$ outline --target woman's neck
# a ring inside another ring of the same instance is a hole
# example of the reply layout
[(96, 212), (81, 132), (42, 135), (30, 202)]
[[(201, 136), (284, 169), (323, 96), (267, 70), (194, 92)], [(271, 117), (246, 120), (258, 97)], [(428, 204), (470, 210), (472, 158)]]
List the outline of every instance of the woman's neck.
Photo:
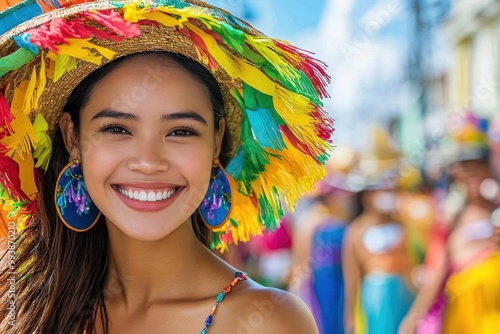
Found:
[(373, 209), (369, 209), (369, 208), (362, 213), (373, 220), (376, 220), (378, 224), (379, 223), (388, 222), (393, 220), (391, 215), (390, 213), (382, 212), (378, 211), (380, 210)]
[(127, 308), (135, 308), (151, 304), (159, 299), (170, 300), (185, 298), (189, 293), (189, 287), (200, 279), (193, 274), (193, 268), (200, 268), (215, 257), (209, 250), (198, 241), (192, 229), (190, 222), (186, 222), (167, 237), (161, 240), (150, 242), (140, 241), (132, 239), (125, 235), (112, 224), (108, 224), (109, 236), (109, 262), (105, 287), (104, 296), (107, 302), (124, 302)]
[(487, 200), (480, 196), (476, 196), (478, 197), (471, 197), (467, 199), (467, 205), (470, 206), (474, 206), (482, 208), (487, 210), (492, 211), (496, 208), (495, 204), (488, 200)]

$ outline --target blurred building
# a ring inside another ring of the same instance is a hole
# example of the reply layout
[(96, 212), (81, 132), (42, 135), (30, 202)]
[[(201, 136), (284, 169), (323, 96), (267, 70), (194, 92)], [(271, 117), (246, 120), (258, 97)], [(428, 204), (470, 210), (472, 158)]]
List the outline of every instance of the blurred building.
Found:
[[(427, 36), (428, 47), (424, 46), (421, 86), (424, 92), (423, 105), (423, 117), (425, 145), (425, 168), (429, 173), (438, 175), (443, 163), (443, 137), (462, 121), (466, 111), (491, 120), (500, 112), (500, 47), (498, 42), (500, 38), (500, 0), (436, 0), (435, 3), (441, 3), (448, 8), (439, 22), (435, 21), (437, 29)], [(406, 128), (402, 127), (402, 133), (408, 133), (407, 129), (417, 122), (415, 116), (409, 117), (403, 118), (402, 125), (409, 124)], [(402, 146), (406, 153), (415, 151), (406, 149), (407, 145)], [(407, 138), (413, 138), (413, 136), (406, 134)]]
[(500, 0), (455, 0), (450, 14), (443, 27), (452, 45), (453, 55), (447, 82), (447, 111), (454, 112), (468, 110), (491, 119), (500, 109), (500, 51), (499, 47), (500, 33)]

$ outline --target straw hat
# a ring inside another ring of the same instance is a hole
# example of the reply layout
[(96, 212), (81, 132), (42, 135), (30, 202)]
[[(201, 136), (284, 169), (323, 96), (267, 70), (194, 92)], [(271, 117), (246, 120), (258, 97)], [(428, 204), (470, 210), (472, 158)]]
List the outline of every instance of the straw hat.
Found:
[(2, 171), (0, 178), (0, 209), (21, 228), (35, 211), (38, 195), (35, 175), (47, 169), (51, 150), (51, 142), (63, 107), (70, 93), (87, 75), (116, 58), (143, 51), (166, 51), (181, 54), (197, 61), (211, 71), (221, 87), (225, 102), (227, 128), (233, 142), (233, 156), (226, 168), (239, 191), (234, 191), (234, 207), (230, 221), (214, 231), (214, 247), (223, 248), (230, 242), (246, 241), (251, 235), (260, 234), (263, 229), (275, 229), (283, 213), (282, 205), (291, 206), (325, 174), (323, 165), (329, 155), (332, 121), (322, 108), (321, 99), (327, 96), (326, 87), (330, 79), (325, 70), (326, 65), (315, 59), (308, 53), (280, 40), (269, 38), (224, 10), (196, 0), (140, 0), (110, 1), (62, 0), (56, 1), (11, 0), (0, 4), (0, 164)]

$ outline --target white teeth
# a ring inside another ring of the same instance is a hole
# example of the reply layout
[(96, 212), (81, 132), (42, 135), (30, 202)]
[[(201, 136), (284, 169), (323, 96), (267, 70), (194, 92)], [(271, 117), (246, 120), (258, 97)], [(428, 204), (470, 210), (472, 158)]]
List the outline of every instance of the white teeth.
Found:
[(139, 191), (135, 190), (136, 191), (130, 190), (132, 189), (126, 190), (118, 187), (119, 192), (123, 195), (129, 198), (141, 201), (145, 201), (152, 202), (166, 199), (170, 197), (175, 193), (175, 189), (168, 191), (151, 191), (147, 192), (143, 190)]

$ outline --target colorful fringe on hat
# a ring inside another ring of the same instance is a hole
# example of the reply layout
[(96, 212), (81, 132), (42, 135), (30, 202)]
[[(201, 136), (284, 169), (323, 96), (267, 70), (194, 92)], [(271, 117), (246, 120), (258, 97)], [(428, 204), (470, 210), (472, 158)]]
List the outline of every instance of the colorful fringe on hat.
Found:
[[(80, 0), (11, 0), (0, 4), (0, 182), (1, 234), (8, 222), (16, 222), (18, 231), (23, 229), (37, 209), (38, 190), (35, 174), (47, 171), (52, 147), (51, 139), (68, 95), (87, 74), (115, 58), (140, 51), (161, 50), (181, 53), (198, 61), (211, 70), (221, 86), (226, 104), (226, 119), (236, 153), (227, 166), (234, 189), (232, 216), (226, 224), (214, 231), (212, 247), (224, 250), (228, 244), (246, 240), (264, 230), (274, 230), (284, 213), (282, 205), (290, 207), (324, 175), (324, 164), (329, 155), (333, 122), (322, 108), (321, 98), (327, 97), (326, 86), (331, 80), (325, 71), (325, 64), (311, 57), (308, 53), (282, 41), (266, 37), (247, 24), (223, 10), (195, 0), (90, 1)], [(142, 46), (141, 38), (147, 38), (154, 46)], [(162, 38), (171, 38), (170, 43), (162, 43)]]

